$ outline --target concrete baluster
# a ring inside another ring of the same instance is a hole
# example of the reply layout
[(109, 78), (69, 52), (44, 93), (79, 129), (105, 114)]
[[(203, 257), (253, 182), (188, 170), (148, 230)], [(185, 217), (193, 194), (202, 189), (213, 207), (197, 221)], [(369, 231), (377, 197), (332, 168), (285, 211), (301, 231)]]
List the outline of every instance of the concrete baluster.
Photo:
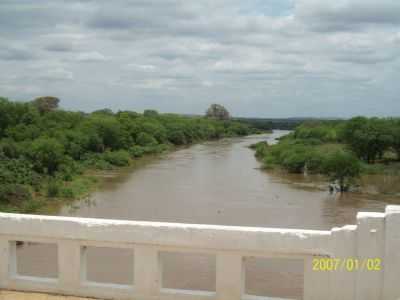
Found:
[(217, 300), (241, 300), (244, 293), (244, 277), (243, 258), (241, 255), (232, 253), (217, 253), (216, 270), (216, 284)]
[(9, 244), (8, 240), (0, 237), (0, 288), (3, 288), (7, 286), (7, 284), (9, 276), (9, 263), (10, 265), (9, 258), (9, 252), (10, 254)]
[(326, 259), (326, 257), (315, 256), (315, 257), (306, 258), (304, 262), (304, 292), (303, 300), (330, 300), (331, 295), (330, 288), (331, 276), (331, 272), (328, 271), (314, 270), (314, 260)]
[(356, 281), (356, 300), (377, 300), (381, 299), (381, 295), (383, 284), (383, 270), (381, 271), (372, 270), (375, 264), (380, 261), (383, 262), (384, 256), (385, 218), (385, 214), (381, 213), (361, 212), (357, 216), (357, 250), (356, 248), (357, 258), (359, 263)]
[(385, 252), (383, 265), (384, 269), (384, 275), (383, 300), (396, 300), (400, 299), (400, 283), (399, 279), (400, 275), (400, 206), (386, 206), (385, 229)]
[(355, 288), (357, 271), (355, 270), (356, 248), (356, 231), (357, 227), (353, 225), (348, 225), (341, 228), (332, 228), (332, 243), (334, 268), (331, 274), (331, 300), (354, 300), (355, 296)]
[(155, 297), (159, 297), (162, 284), (161, 278), (162, 270), (158, 249), (153, 246), (141, 245), (137, 245), (134, 249), (134, 263), (135, 293), (138, 297), (138, 298), (142, 297), (146, 298)]
[(82, 258), (83, 254), (81, 250), (81, 246), (78, 241), (68, 240), (58, 241), (58, 247), (59, 287), (61, 291), (69, 293), (74, 293), (74, 291), (78, 290), (81, 284), (81, 281), (85, 279), (82, 274), (86, 268), (86, 264), (82, 264), (83, 259)]

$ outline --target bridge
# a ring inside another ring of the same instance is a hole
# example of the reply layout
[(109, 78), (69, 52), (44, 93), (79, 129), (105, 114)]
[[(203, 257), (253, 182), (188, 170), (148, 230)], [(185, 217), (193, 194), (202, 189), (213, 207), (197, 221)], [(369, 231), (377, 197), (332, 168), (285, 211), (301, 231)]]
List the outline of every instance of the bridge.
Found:
[[(104, 299), (167, 300), (237, 300), (268, 299), (245, 294), (244, 279), (246, 275), (243, 267), (245, 259), (249, 257), (276, 258), (295, 258), (304, 260), (304, 300), (400, 300), (400, 206), (387, 206), (385, 213), (361, 212), (357, 214), (357, 225), (349, 225), (327, 231), (224, 226), (129, 221), (14, 214), (0, 213), (0, 288), (5, 296), (9, 291), (34, 292), (58, 295)], [(185, 253), (201, 253), (216, 256), (216, 287), (214, 292), (168, 289), (162, 286), (162, 266), (159, 253), (162, 251)], [(119, 284), (92, 282), (87, 277), (87, 247), (105, 247), (127, 249), (133, 253), (134, 261), (132, 268), (135, 281), (125, 285)], [(19, 274), (17, 268), (18, 261), (17, 248), (20, 241), (53, 244), (57, 247), (58, 273), (56, 278), (33, 277)], [(323, 268), (316, 270), (314, 265), (322, 261), (328, 262)]]

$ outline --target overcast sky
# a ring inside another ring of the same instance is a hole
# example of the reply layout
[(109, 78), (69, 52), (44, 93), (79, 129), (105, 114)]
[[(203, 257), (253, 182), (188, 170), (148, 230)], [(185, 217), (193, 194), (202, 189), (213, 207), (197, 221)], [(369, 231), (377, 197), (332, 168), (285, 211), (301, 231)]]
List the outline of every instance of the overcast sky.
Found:
[(155, 108), (162, 112), (203, 113), (211, 103), (222, 103), (235, 116), (276, 117), (300, 116), (345, 117), (362, 114), (383, 116), (400, 115), (400, 0), (152, 0), (133, 0), (127, 1), (95, 0), (0, 0), (0, 95), (13, 99), (28, 100), (41, 95), (52, 95), (60, 97), (62, 108), (89, 111), (106, 107), (116, 110), (130, 110), (141, 111), (146, 108)]

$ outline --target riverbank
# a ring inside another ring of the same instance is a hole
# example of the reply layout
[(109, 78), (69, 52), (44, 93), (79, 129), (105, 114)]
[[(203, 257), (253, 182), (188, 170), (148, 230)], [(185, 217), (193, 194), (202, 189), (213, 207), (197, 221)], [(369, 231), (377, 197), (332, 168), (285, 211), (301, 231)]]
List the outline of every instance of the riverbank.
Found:
[(15, 212), (22, 213), (31, 213), (51, 215), (58, 214), (58, 213), (62, 207), (73, 205), (74, 202), (85, 201), (89, 199), (91, 194), (100, 189), (112, 180), (121, 176), (132, 173), (139, 168), (175, 151), (192, 146), (191, 144), (187, 146), (171, 146), (162, 151), (144, 155), (136, 158), (132, 158), (127, 166), (111, 166), (105, 169), (100, 169), (92, 168), (87, 170), (82, 174), (76, 177), (70, 182), (66, 183), (69, 188), (73, 191), (70, 197), (49, 197), (43, 196), (35, 197), (29, 208), (25, 211), (18, 207)]
[[(131, 111), (120, 111), (116, 113), (106, 109), (89, 113), (66, 111), (57, 108), (59, 99), (52, 97), (43, 97), (31, 102), (14, 102), (0, 98), (0, 180), (0, 211), (35, 213), (53, 202), (68, 201), (86, 196), (102, 181), (96, 176), (92, 176), (92, 172), (105, 171), (127, 167), (141, 158), (173, 150), (182, 146), (192, 145), (201, 141), (220, 139), (224, 137), (243, 136), (259, 131), (243, 123), (215, 117), (193, 117), (170, 114), (160, 114), (154, 110), (146, 110), (142, 114)], [(47, 105), (49, 101), (53, 101), (52, 105)]]
[(73, 202), (87, 198), (95, 191), (102, 186), (112, 178), (117, 177), (124, 173), (129, 173), (142, 166), (170, 153), (204, 142), (213, 140), (200, 140), (184, 146), (171, 144), (160, 147), (149, 148), (140, 154), (132, 155), (126, 160), (126, 164), (120, 165), (111, 164), (106, 161), (97, 161), (91, 164), (79, 174), (73, 175), (69, 180), (57, 181), (55, 186), (51, 186), (53, 183), (47, 178), (40, 184), (43, 188), (32, 193), (32, 197), (25, 201), (21, 202), (16, 205), (0, 205), (0, 211), (5, 212), (24, 213), (51, 214), (56, 214), (62, 207), (72, 204)]
[[(303, 124), (290, 134), (284, 137), (275, 145), (269, 145), (263, 141), (250, 146), (255, 151), (255, 155), (261, 162), (264, 169), (283, 171), (292, 174), (299, 174), (320, 183), (323, 177), (326, 190), (330, 184), (332, 190), (347, 191), (351, 190), (355, 192), (400, 196), (400, 191), (397, 187), (400, 180), (400, 163), (395, 146), (396, 140), (394, 135), (389, 131), (379, 128), (380, 132), (374, 131), (369, 126), (363, 134), (360, 128), (367, 123), (393, 123), (393, 120), (356, 118), (348, 121), (322, 122), (315, 122)], [(369, 134), (373, 136), (365, 137)]]

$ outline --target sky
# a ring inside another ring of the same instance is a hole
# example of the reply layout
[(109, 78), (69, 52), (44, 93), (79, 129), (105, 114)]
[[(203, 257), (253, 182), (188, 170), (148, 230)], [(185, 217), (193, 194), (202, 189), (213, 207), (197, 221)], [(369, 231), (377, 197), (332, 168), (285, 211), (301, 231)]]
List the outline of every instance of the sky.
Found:
[(39, 96), (50, 95), (60, 97), (63, 109), (90, 111), (105, 108), (139, 111), (150, 108), (165, 112), (202, 114), (212, 102), (222, 104), (235, 116), (252, 117), (349, 117), (357, 115), (378, 116), (400, 116), (400, 0), (394, 0), (170, 0), (0, 0), (0, 95), (15, 100), (27, 101)]

